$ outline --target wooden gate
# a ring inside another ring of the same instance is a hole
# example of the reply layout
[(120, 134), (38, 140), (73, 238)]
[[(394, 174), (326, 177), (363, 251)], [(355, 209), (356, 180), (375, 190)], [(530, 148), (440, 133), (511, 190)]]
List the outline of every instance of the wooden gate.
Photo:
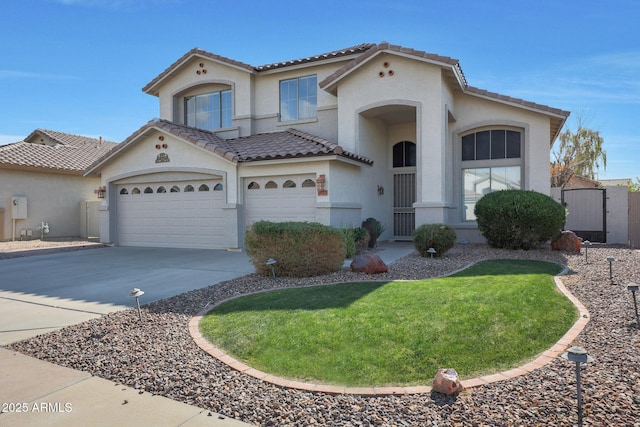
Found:
[(636, 248), (640, 248), (640, 192), (629, 192), (629, 202), (628, 231), (629, 243), (631, 247)]
[(562, 190), (561, 197), (562, 203), (567, 209), (568, 213), (565, 225), (565, 230), (570, 230), (583, 239), (593, 242), (606, 243), (606, 190), (599, 188), (580, 188), (578, 189), (568, 189)]

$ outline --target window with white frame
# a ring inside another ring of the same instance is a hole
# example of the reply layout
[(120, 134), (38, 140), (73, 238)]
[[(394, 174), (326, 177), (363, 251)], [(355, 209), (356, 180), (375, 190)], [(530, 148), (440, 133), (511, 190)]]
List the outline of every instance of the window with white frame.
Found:
[(521, 157), (522, 145), (522, 132), (514, 130), (500, 129), (490, 129), (462, 135), (461, 147), (462, 182), (463, 198), (463, 221), (476, 221), (474, 211), (475, 205), (479, 199), (490, 192), (507, 189), (522, 189), (522, 161)]
[(185, 115), (185, 124), (192, 127), (207, 130), (213, 130), (223, 128), (231, 127), (232, 123), (232, 95), (231, 90), (223, 90), (209, 93), (186, 97), (184, 101), (185, 105), (184, 109)]
[(286, 121), (315, 118), (317, 114), (317, 75), (307, 76), (280, 81), (280, 121)]

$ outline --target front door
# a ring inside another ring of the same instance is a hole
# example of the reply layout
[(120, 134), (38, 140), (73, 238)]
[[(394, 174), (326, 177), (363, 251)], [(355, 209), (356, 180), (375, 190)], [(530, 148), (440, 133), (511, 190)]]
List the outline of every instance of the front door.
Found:
[(413, 206), (416, 200), (416, 144), (410, 141), (401, 141), (393, 145), (393, 215), (394, 239), (401, 240), (406, 240), (411, 239), (412, 233), (415, 228), (415, 210)]
[(411, 239), (412, 233), (415, 228), (415, 210), (413, 205), (416, 200), (416, 172), (411, 172), (393, 173), (393, 184), (393, 211), (394, 233), (394, 239), (401, 240)]

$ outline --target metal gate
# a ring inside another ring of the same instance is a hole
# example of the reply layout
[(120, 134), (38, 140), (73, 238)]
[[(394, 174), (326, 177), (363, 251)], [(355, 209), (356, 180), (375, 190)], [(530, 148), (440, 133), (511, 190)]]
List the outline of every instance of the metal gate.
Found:
[(578, 189), (568, 189), (562, 190), (561, 197), (562, 203), (567, 209), (568, 213), (565, 225), (565, 230), (570, 230), (583, 239), (593, 242), (606, 243), (606, 190), (599, 188), (580, 188)]
[(411, 238), (412, 233), (415, 228), (415, 210), (413, 206), (416, 200), (416, 176), (415, 172), (408, 172), (404, 173), (394, 173), (393, 177), (394, 183), (393, 207), (394, 229), (394, 238), (402, 240)]
[(640, 192), (629, 192), (629, 198), (628, 233), (629, 245), (634, 248), (640, 248)]

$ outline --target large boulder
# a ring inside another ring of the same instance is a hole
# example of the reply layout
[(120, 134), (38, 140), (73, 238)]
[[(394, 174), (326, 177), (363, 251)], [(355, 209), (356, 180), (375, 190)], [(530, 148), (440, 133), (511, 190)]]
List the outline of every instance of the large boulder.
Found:
[(581, 248), (582, 240), (574, 232), (570, 231), (562, 231), (560, 236), (559, 236), (551, 242), (551, 249), (554, 250), (570, 252), (575, 253), (581, 253)]
[(460, 392), (464, 390), (464, 386), (460, 382), (457, 372), (453, 369), (438, 369), (432, 385), (432, 391), (433, 391), (448, 395), (454, 394)]
[(350, 266), (351, 271), (355, 272), (359, 272), (369, 274), (374, 274), (383, 273), (389, 271), (387, 266), (378, 255), (372, 254), (361, 254), (355, 256)]

